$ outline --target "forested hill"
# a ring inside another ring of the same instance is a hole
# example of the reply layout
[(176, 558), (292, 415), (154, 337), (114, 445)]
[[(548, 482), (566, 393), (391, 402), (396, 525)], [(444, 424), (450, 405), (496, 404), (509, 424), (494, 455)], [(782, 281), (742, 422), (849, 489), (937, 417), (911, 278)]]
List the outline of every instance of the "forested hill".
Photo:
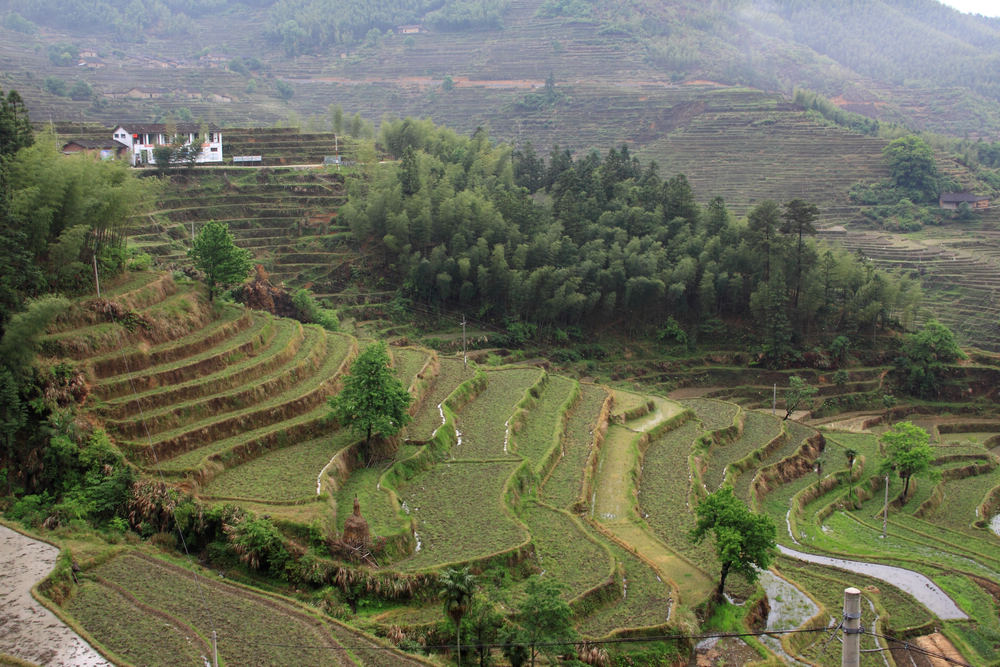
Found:
[[(677, 84), (707, 81), (790, 95), (797, 86), (820, 92), (846, 108), (886, 120), (960, 136), (995, 136), (1000, 129), (1000, 21), (958, 13), (934, 0), (876, 0), (860, 3), (843, 0), (631, 0), (607, 4), (576, 0), (394, 0), (376, 3), (365, 0), (149, 0), (141, 4), (119, 0), (3, 0), (0, 4), (0, 85), (21, 91), (36, 118), (142, 119), (174, 109), (222, 122), (264, 122), (323, 113), (332, 101), (371, 117), (425, 115), (467, 131), (445, 115), (453, 108), (470, 124), (489, 119), (491, 109), (522, 117), (523, 123), (509, 132), (536, 139), (537, 111), (556, 106), (569, 121), (603, 87), (630, 99)], [(551, 74), (565, 96), (545, 99), (530, 94)], [(460, 93), (471, 86), (476, 96)]]

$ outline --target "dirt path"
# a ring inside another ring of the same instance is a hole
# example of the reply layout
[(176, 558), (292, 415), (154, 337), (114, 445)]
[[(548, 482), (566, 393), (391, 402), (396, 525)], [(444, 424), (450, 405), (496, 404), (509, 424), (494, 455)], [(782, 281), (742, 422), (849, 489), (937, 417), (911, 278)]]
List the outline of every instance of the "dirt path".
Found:
[(594, 505), (594, 518), (623, 543), (629, 546), (664, 577), (673, 583), (681, 600), (693, 604), (712, 593), (714, 584), (706, 574), (683, 559), (638, 522), (638, 518), (635, 514), (636, 501), (631, 491), (632, 471), (637, 464), (637, 433), (620, 426), (612, 426), (608, 430), (602, 449), (603, 455), (596, 479)]
[(51, 612), (34, 599), (30, 593), (30, 588), (52, 570), (59, 552), (58, 548), (23, 535), (0, 524), (0, 648), (0, 652), (46, 666), (93, 667), (112, 665)]

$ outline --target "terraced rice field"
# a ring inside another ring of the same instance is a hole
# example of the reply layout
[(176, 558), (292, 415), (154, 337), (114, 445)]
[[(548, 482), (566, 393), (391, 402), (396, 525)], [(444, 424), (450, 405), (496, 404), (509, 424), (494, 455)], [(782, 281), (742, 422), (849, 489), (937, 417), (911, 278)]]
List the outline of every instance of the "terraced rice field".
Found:
[(554, 448), (560, 446), (566, 410), (571, 404), (578, 385), (575, 381), (561, 376), (549, 376), (537, 402), (529, 411), (523, 423), (513, 436), (514, 450), (519, 455), (532, 461), (536, 467), (541, 464), (546, 455)]
[[(167, 661), (186, 656), (195, 658), (196, 662), (209, 659), (209, 645), (205, 638), (217, 631), (220, 658), (230, 664), (301, 664), (306, 665), (353, 664), (351, 651), (343, 644), (389, 649), (355, 631), (346, 629), (331, 619), (322, 619), (306, 609), (280, 599), (263, 595), (174, 566), (160, 559), (128, 551), (88, 571), (88, 581), (70, 603), (68, 610), (83, 619), (85, 629), (101, 637), (111, 650), (130, 662), (142, 663), (154, 656)], [(127, 618), (135, 619), (138, 635), (126, 633), (118, 614), (128, 609)], [(399, 664), (420, 664), (402, 654), (393, 654)], [(316, 647), (307, 652), (301, 647)]]
[(420, 550), (398, 564), (405, 571), (428, 569), (446, 563), (467, 561), (514, 549), (526, 541), (528, 535), (503, 506), (503, 488), (518, 462), (453, 462), (440, 464), (409, 481), (398, 493), (409, 514), (417, 520)]
[(223, 471), (201, 489), (201, 495), (212, 498), (241, 499), (272, 503), (283, 503), (315, 499), (317, 492), (317, 480), (321, 472), (335, 454), (358, 439), (349, 432), (340, 431), (330, 435), (301, 442), (268, 452), (243, 464)]
[(544, 574), (555, 578), (566, 587), (562, 595), (567, 599), (572, 599), (607, 580), (614, 572), (614, 562), (608, 548), (590, 536), (577, 519), (567, 513), (535, 503), (528, 503), (523, 514), (523, 518), (532, 536), (538, 566)]
[(607, 391), (595, 385), (581, 384), (581, 398), (569, 413), (562, 442), (563, 453), (548, 479), (543, 482), (542, 495), (553, 506), (564, 509), (575, 503), (581, 494), (585, 467), (593, 447), (598, 416), (607, 398)]
[(511, 368), (488, 371), (488, 382), (484, 391), (462, 409), (458, 416), (457, 427), (462, 433), (462, 445), (453, 448), (452, 456), (462, 459), (495, 459), (513, 456), (507, 441), (509, 437), (509, 420), (514, 414), (515, 406), (524, 399), (528, 391), (542, 380), (545, 371), (535, 368)]
[(441, 369), (413, 417), (413, 421), (406, 427), (406, 434), (408, 439), (419, 441), (425, 441), (431, 438), (434, 432), (442, 423), (442, 418), (438, 406), (462, 383), (472, 378), (474, 371), (472, 367), (465, 366), (461, 360), (442, 358), (440, 361)]
[(713, 491), (720, 487), (726, 475), (727, 466), (742, 459), (765, 445), (781, 433), (781, 421), (769, 415), (753, 411), (748, 411), (745, 416), (744, 430), (740, 438), (730, 443), (712, 447), (706, 459), (707, 467), (702, 477), (704, 485), (709, 491)]

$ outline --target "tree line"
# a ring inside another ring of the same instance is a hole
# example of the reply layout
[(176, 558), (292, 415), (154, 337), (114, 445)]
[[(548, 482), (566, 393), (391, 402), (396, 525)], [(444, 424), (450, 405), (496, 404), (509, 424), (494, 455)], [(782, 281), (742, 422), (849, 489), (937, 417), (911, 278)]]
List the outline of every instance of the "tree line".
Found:
[(864, 260), (814, 241), (817, 207), (801, 200), (759, 202), (745, 219), (735, 219), (719, 196), (700, 206), (685, 175), (661, 176), (657, 163), (642, 164), (626, 147), (576, 156), (556, 145), (545, 160), (529, 145), (519, 148), (492, 142), (482, 128), (466, 138), (423, 119), (383, 121), (379, 140), (386, 151), (400, 160), (354, 185), (340, 214), (364, 249), (373, 268), (398, 277), (406, 297), (434, 307), (459, 308), (496, 323), (525, 326), (542, 336), (615, 325), (628, 334), (662, 334), (692, 343), (705, 336), (757, 344), (764, 357), (777, 364), (807, 345), (899, 323), (910, 316), (919, 299), (919, 288), (912, 280), (877, 270)]
[(105, 278), (121, 271), (127, 260), (125, 248), (126, 232), (134, 214), (150, 202), (151, 184), (138, 181), (124, 164), (96, 160), (82, 155), (70, 157), (60, 154), (53, 134), (34, 136), (24, 104), (16, 90), (0, 95), (0, 482), (7, 490), (38, 495), (39, 504), (49, 504), (68, 493), (75, 494), (71, 509), (56, 510), (110, 519), (132, 481), (119, 454), (98, 435), (89, 438), (78, 430), (73, 418), (73, 407), (87, 395), (81, 372), (67, 364), (41, 367), (34, 360), (41, 334), (69, 305), (63, 295), (91, 286), (94, 266)]

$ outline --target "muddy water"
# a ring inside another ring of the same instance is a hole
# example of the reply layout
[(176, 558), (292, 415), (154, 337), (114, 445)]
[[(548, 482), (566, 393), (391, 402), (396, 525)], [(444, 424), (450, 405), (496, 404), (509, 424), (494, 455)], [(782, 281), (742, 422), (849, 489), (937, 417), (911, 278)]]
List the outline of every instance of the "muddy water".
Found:
[(851, 572), (855, 572), (884, 581), (908, 593), (938, 617), (945, 620), (969, 618), (942, 590), (927, 577), (917, 572), (894, 566), (848, 560), (801, 552), (779, 545), (778, 549), (783, 554), (804, 561), (824, 565)]
[[(770, 609), (766, 624), (766, 630), (783, 630), (799, 628), (820, 611), (818, 606), (796, 587), (770, 570), (766, 570), (759, 573), (759, 582), (767, 594)], [(765, 636), (760, 639), (787, 664), (796, 665), (806, 665), (786, 654), (781, 644), (780, 637)]]
[(29, 589), (53, 569), (59, 551), (55, 546), (32, 539), (0, 524), (0, 630), (0, 652), (45, 666), (92, 667), (111, 665), (86, 642), (31, 596)]

